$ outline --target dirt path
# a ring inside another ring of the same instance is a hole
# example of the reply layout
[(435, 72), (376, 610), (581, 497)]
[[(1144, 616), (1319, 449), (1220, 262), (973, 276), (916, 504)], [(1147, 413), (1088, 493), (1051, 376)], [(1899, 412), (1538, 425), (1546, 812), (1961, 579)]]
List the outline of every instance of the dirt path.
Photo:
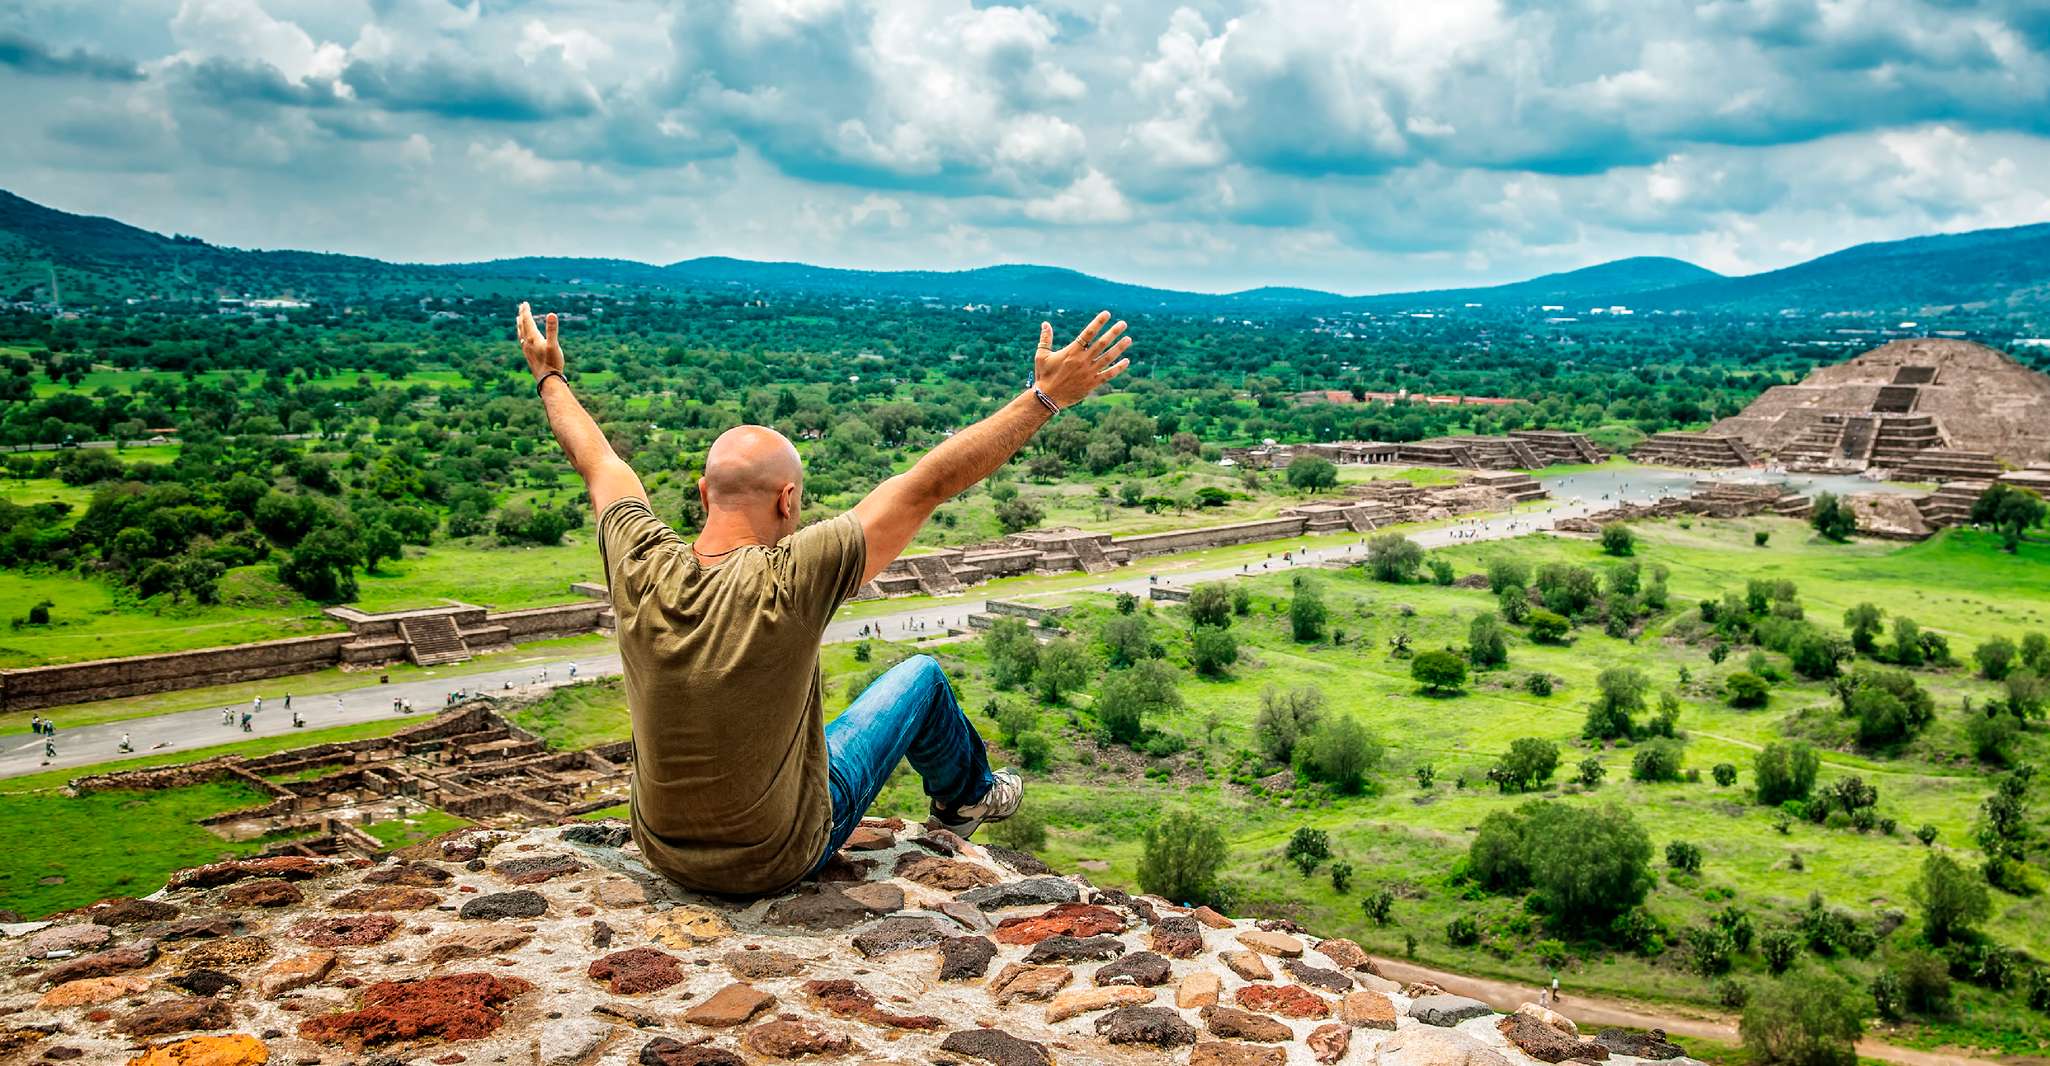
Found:
[[(1618, 1000), (1569, 994), (1552, 1006), (1587, 1030), (1607, 1026), (1643, 1029), (1660, 1028), (1673, 1035), (1708, 1039), (1733, 1044), (1741, 1041), (1736, 1020), (1731, 1016), (1684, 1006), (1654, 1006)], [(1476, 999), (1505, 1012), (1538, 1000), (1539, 988), (1511, 982), (1450, 973), (1402, 961), (1375, 957), (1374, 964), (1382, 976), (1398, 982), (1427, 981), (1452, 993)], [(1904, 1048), (1868, 1038), (1858, 1043), (1859, 1056), (1907, 1066), (1978, 1066), (2003, 1060), (1978, 1058), (1955, 1052), (1933, 1052)]]

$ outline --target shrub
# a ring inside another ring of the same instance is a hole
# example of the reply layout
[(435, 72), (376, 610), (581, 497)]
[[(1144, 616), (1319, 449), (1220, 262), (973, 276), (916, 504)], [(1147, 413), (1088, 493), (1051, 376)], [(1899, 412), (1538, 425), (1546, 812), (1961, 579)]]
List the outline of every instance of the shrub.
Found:
[(1724, 688), (1727, 701), (1732, 707), (1749, 708), (1765, 706), (1769, 699), (1770, 686), (1763, 678), (1747, 671), (1739, 671), (1726, 678)]
[(1227, 849), (1223, 835), (1215, 823), (1192, 811), (1175, 811), (1167, 814), (1145, 830), (1137, 876), (1141, 889), (1179, 903), (1207, 902), (1215, 896), (1217, 873), (1227, 858)]
[(1087, 681), (1090, 669), (1089, 656), (1075, 639), (1064, 637), (1052, 641), (1039, 648), (1033, 678), (1040, 698), (1046, 703), (1059, 703), (1068, 692), (1081, 688)]
[(1365, 566), (1376, 580), (1394, 583), (1406, 583), (1415, 580), (1424, 556), (1423, 547), (1401, 534), (1387, 533), (1370, 539)]
[(1415, 768), (1414, 774), (1419, 790), (1428, 791), (1434, 787), (1435, 769), (1432, 763), (1422, 763)]
[(1716, 985), (1716, 995), (1718, 1004), (1729, 1010), (1740, 1010), (1748, 1003), (1750, 992), (1749, 986), (1740, 980), (1733, 978), (1725, 978)]
[(1665, 850), (1665, 857), (1669, 868), (1677, 872), (1690, 873), (1699, 873), (1702, 862), (1702, 854), (1700, 848), (1691, 842), (1673, 841), (1668, 844)]
[(1286, 846), (1285, 858), (1305, 876), (1313, 872), (1316, 867), (1331, 856), (1328, 835), (1323, 830), (1305, 826), (1299, 828), (1293, 833)]
[(1152, 657), (1155, 651), (1148, 619), (1136, 615), (1118, 615), (1107, 620), (1098, 630), (1098, 638), (1108, 663), (1113, 667), (1127, 667)]
[(1744, 1009), (1740, 1026), (1741, 1037), (1754, 1062), (1779, 1066), (1856, 1066), (1855, 1044), (1863, 1032), (1864, 1000), (1846, 980), (1824, 971), (1810, 970), (1781, 979), (1780, 985), (1768, 993), (1752, 997)]
[(1712, 925), (1687, 930), (1686, 941), (1690, 956), (1690, 963), (1697, 973), (1704, 977), (1713, 977), (1728, 972), (1731, 967), (1734, 947), (1726, 931)]
[(2004, 637), (1996, 636), (1974, 647), (1973, 657), (1981, 677), (1994, 681), (2004, 680), (2012, 669), (2017, 652), (2013, 642)]
[(1501, 666), (1508, 662), (1507, 641), (1507, 632), (1500, 618), (1494, 613), (1484, 612), (1474, 617), (1469, 627), (1468, 658), (1475, 667), (1482, 668)]
[(992, 683), (1001, 690), (1027, 684), (1038, 665), (1040, 648), (1026, 623), (1017, 618), (1002, 618), (997, 621), (983, 637), (983, 644), (991, 663)]
[(1568, 620), (1563, 616), (1546, 608), (1533, 608), (1528, 611), (1527, 617), (1530, 639), (1536, 643), (1555, 644), (1563, 643), (1570, 627)]
[(1946, 854), (1932, 851), (1924, 858), (1919, 879), (1910, 892), (1921, 908), (1924, 936), (1930, 943), (1940, 946), (1953, 940), (1969, 936), (1973, 928), (1990, 916), (1991, 906), (1983, 879), (1966, 871)]
[(1001, 846), (1021, 851), (1032, 852), (1040, 850), (1046, 846), (1047, 830), (1044, 815), (1028, 807), (1020, 810), (1009, 818), (990, 824), (990, 839)]
[(1525, 676), (1525, 690), (1530, 694), (1537, 697), (1549, 697), (1554, 692), (1554, 682), (1549, 674), (1542, 672), (1535, 672)]
[(1232, 665), (1236, 663), (1239, 654), (1237, 640), (1228, 629), (1206, 625), (1195, 628), (1191, 638), (1191, 664), (1197, 674), (1218, 677), (1224, 676)]
[(27, 613), (27, 623), (31, 625), (49, 625), (51, 621), (51, 611), (54, 606), (54, 602), (48, 599), (43, 599), (32, 605)]
[(1021, 767), (1031, 771), (1043, 771), (1050, 761), (1052, 745), (1049, 739), (1045, 734), (1037, 732), (1027, 732), (1020, 737), (1016, 749)]
[(2021, 729), (2019, 720), (1994, 704), (1989, 703), (1983, 712), (1967, 711), (1966, 733), (1976, 758), (1986, 762), (1999, 764), (2008, 762), (2012, 746)]
[(1923, 950), (1905, 953), (1898, 961), (1895, 970), (1903, 1004), (1910, 1011), (1927, 1017), (1947, 1013), (1952, 995), (1952, 984), (1947, 963), (1935, 954)]
[(1198, 626), (1224, 627), (1230, 625), (1231, 615), (1230, 591), (1223, 583), (1209, 582), (1192, 587), (1187, 606), (1192, 623)]
[(1447, 942), (1453, 946), (1472, 946), (1478, 944), (1480, 938), (1478, 926), (1474, 918), (1469, 915), (1462, 914), (1449, 921), (1446, 930)]
[(1627, 667), (1609, 667), (1597, 676), (1598, 698), (1590, 705), (1582, 735), (1590, 739), (1609, 739), (1633, 736), (1634, 730), (1633, 715), (1644, 709), (1649, 683), (1642, 671)]
[(1469, 847), (1467, 866), (1468, 873), (1485, 888), (1499, 892), (1516, 892), (1528, 886), (1529, 870), (1524, 858), (1524, 835), (1527, 820), (1518, 812), (1496, 811), (1483, 818)]
[(1812, 748), (1803, 742), (1773, 741), (1754, 756), (1754, 784), (1759, 804), (1777, 806), (1790, 800), (1805, 799), (1811, 792), (1819, 766), (1819, 759)]
[(1801, 947), (1800, 937), (1791, 929), (1781, 928), (1767, 932), (1760, 940), (1760, 950), (1770, 973), (1776, 976), (1785, 972), (1797, 958)]
[(1718, 786), (1726, 788), (1732, 786), (1738, 778), (1738, 771), (1734, 765), (1727, 763), (1718, 763), (1711, 769), (1712, 776)]
[(1755, 546), (1762, 547), (1766, 546), (1770, 538), (1770, 532), (1765, 530), (1754, 531), (1753, 541)]
[(1598, 597), (1600, 585), (1598, 576), (1590, 568), (1562, 563), (1548, 563), (1539, 567), (1534, 584), (1546, 609), (1567, 617), (1577, 617), (1585, 613)]
[(1440, 650), (1431, 650), (1416, 655), (1411, 664), (1411, 675), (1427, 693), (1436, 694), (1456, 692), (1464, 685), (1467, 677), (1466, 661), (1451, 652)]
[(1324, 700), (1323, 692), (1314, 686), (1303, 686), (1289, 691), (1270, 686), (1262, 692), (1255, 724), (1255, 736), (1264, 754), (1272, 761), (1285, 764), (1292, 762), (1296, 746), (1313, 731), (1321, 719)]
[(1579, 762), (1577, 779), (1585, 787), (1591, 788), (1598, 787), (1605, 776), (1606, 769), (1599, 759), (1592, 755)]
[(1940, 833), (1933, 824), (1925, 823), (1915, 830), (1915, 837), (1925, 846), (1932, 846)]
[(1652, 850), (1649, 839), (1625, 808), (1612, 804), (1599, 808), (1543, 800), (1526, 803), (1513, 812), (1496, 812), (1483, 819), (1468, 855), (1468, 872), (1489, 888), (1510, 892), (1527, 885), (1541, 893), (1546, 909), (1563, 929), (1598, 929), (1641, 902), (1652, 883), (1649, 866)]
[(1600, 533), (1601, 548), (1604, 553), (1614, 556), (1628, 556), (1634, 553), (1634, 533), (1623, 523), (1609, 523), (1602, 527)]
[(1342, 793), (1354, 793), (1360, 790), (1365, 774), (1379, 763), (1383, 753), (1382, 746), (1355, 717), (1341, 714), (1324, 720), (1298, 747), (1300, 770), (1312, 779), (1326, 783)]
[(1354, 873), (1354, 868), (1350, 862), (1341, 860), (1332, 863), (1329, 874), (1334, 891), (1341, 894), (1346, 893)]
[(1836, 676), (1844, 659), (1848, 657), (1848, 648), (1843, 641), (1829, 636), (1811, 627), (1805, 627), (1787, 644), (1786, 651), (1795, 671), (1805, 677), (1812, 679), (1824, 679)]
[(1095, 703), (1095, 712), (1099, 721), (1112, 739), (1130, 745), (1146, 733), (1145, 718), (1179, 708), (1182, 702), (1172, 669), (1156, 661), (1147, 661), (1126, 670), (1112, 672), (1103, 682)]
[(1856, 529), (1856, 517), (1851, 507), (1841, 501), (1834, 494), (1823, 492), (1815, 495), (1809, 520), (1812, 527), (1825, 539), (1838, 542), (1847, 541)]
[(1315, 584), (1304, 581), (1296, 587), (1290, 606), (1290, 618), (1292, 635), (1296, 641), (1307, 642), (1319, 639), (1324, 633), (1328, 611)]
[(1530, 571), (1528, 566), (1519, 560), (1511, 557), (1499, 557), (1490, 561), (1488, 568), (1489, 592), (1499, 595), (1506, 590), (1524, 591), (1527, 587), (1530, 579)]
[(1665, 738), (1658, 738), (1648, 742), (1637, 748), (1632, 757), (1632, 779), (1644, 782), (1670, 782), (1680, 780), (1684, 750), (1679, 742)]
[(1456, 576), (1453, 564), (1450, 560), (1442, 557), (1434, 556), (1427, 561), (1431, 574), (1432, 583), (1439, 586), (1448, 586), (1454, 583)]
[(1539, 738), (1525, 737), (1513, 741), (1509, 750), (1490, 771), (1489, 776), (1503, 792), (1522, 792), (1536, 789), (1550, 780), (1560, 760), (1557, 744)]
[(1018, 744), (1020, 737), (1037, 723), (1038, 715), (1035, 709), (1027, 705), (1015, 703), (1003, 703), (998, 705), (994, 716), (1002, 743), (1008, 747), (1014, 747)]
[(1234, 586), (1232, 590), (1232, 610), (1234, 615), (1244, 616), (1250, 613), (1252, 603), (1251, 592), (1243, 586)]
[(1379, 926), (1385, 926), (1390, 919), (1394, 900), (1393, 894), (1384, 888), (1368, 893), (1360, 902), (1364, 916)]
[(1871, 655), (1876, 651), (1878, 635), (1882, 632), (1884, 610), (1869, 602), (1859, 604), (1847, 610), (1844, 616), (1844, 625), (1849, 632), (1853, 650), (1862, 655)]

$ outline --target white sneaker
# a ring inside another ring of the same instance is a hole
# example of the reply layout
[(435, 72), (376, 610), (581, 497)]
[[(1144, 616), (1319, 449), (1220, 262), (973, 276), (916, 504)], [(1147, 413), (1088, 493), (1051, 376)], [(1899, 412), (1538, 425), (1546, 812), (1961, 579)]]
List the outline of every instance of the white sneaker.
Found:
[(1021, 777), (1013, 770), (1006, 768), (993, 773), (993, 784), (978, 802), (955, 809), (951, 817), (934, 805), (930, 810), (931, 820), (964, 839), (969, 838), (983, 823), (1002, 821), (1012, 816), (1021, 808), (1024, 786)]

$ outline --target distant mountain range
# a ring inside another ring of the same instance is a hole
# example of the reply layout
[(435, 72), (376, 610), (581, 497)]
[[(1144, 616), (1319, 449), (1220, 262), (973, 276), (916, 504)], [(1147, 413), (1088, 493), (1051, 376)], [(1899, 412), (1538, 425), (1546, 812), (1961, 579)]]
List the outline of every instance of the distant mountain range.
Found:
[(135, 297), (210, 298), (218, 294), (296, 295), (333, 300), (382, 295), (527, 291), (539, 286), (615, 289), (661, 288), (936, 300), (944, 302), (1034, 306), (1108, 306), (1124, 311), (1203, 312), (1426, 311), (1474, 304), (1499, 310), (1557, 305), (1571, 313), (1620, 304), (1636, 309), (1750, 313), (1868, 310), (1910, 313), (1965, 304), (1998, 314), (2050, 310), (2050, 223), (1861, 245), (1776, 271), (1728, 277), (1678, 259), (1634, 257), (1496, 286), (1356, 296), (1299, 288), (1264, 287), (1228, 294), (1195, 293), (1121, 283), (1053, 266), (1003, 265), (960, 271), (866, 271), (710, 256), (661, 266), (619, 259), (521, 258), (442, 265), (393, 263), (362, 257), (295, 251), (252, 251), (217, 246), (192, 237), (169, 237), (106, 218), (64, 213), (0, 190), (0, 298), (48, 300), (52, 280), (67, 303)]

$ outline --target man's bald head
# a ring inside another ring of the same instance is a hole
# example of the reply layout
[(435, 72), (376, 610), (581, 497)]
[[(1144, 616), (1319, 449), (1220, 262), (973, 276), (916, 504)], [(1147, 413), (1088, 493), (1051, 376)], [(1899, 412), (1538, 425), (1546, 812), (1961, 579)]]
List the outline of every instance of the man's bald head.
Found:
[[(800, 458), (793, 444), (775, 429), (757, 425), (742, 425), (729, 430), (716, 439), (707, 454), (701, 483), (707, 506), (745, 509), (775, 502), (789, 488), (801, 489), (803, 473)], [(797, 503), (794, 492), (790, 504), (792, 520)]]

